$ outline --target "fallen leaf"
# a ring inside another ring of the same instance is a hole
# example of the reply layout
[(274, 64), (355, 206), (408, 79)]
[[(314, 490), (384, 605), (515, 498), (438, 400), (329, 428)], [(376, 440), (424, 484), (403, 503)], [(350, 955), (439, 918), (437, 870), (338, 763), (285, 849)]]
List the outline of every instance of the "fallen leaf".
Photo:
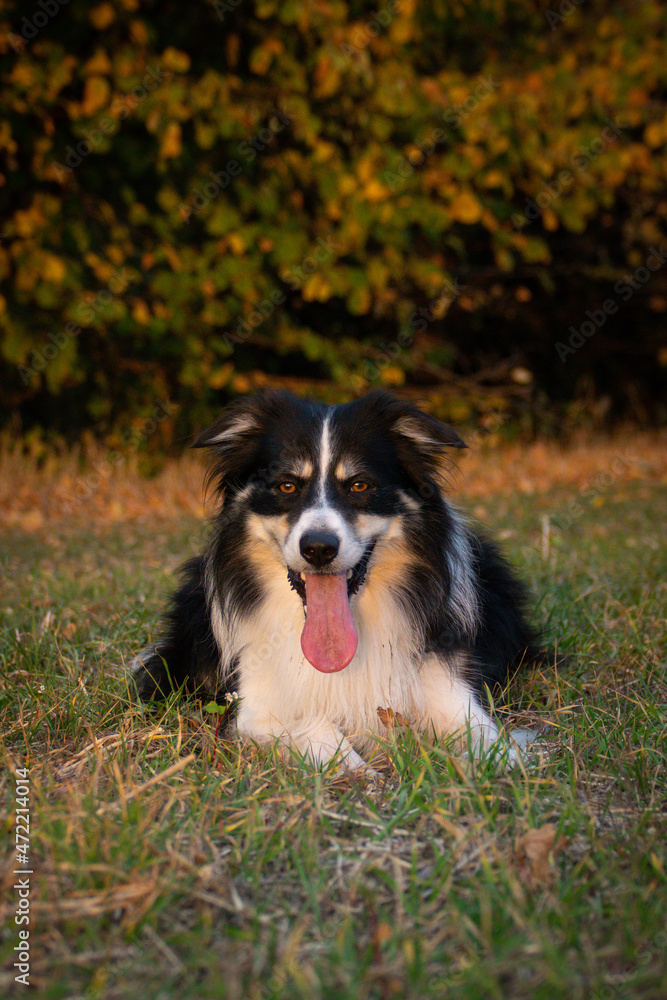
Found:
[(567, 845), (567, 839), (561, 835), (556, 841), (556, 827), (550, 823), (539, 828), (530, 830), (516, 839), (514, 847), (516, 858), (520, 866), (521, 873), (529, 884), (535, 883), (545, 885), (551, 885), (555, 877), (553, 866), (554, 857)]
[(390, 708), (384, 708), (378, 707), (377, 710), (378, 715), (381, 721), (387, 728), (391, 729), (397, 726), (401, 726), (406, 728), (410, 728), (410, 722), (399, 713), (395, 712)]

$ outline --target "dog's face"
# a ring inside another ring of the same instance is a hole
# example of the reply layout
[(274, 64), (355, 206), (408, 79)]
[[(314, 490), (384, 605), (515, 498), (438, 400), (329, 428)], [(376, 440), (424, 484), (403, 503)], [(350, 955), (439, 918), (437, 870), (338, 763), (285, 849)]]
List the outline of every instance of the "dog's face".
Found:
[(213, 474), (226, 508), (244, 509), (246, 528), (256, 543), (266, 544), (283, 563), (290, 584), (308, 611), (302, 641), (303, 652), (316, 668), (328, 672), (344, 668), (351, 660), (357, 645), (349, 601), (365, 585), (378, 544), (400, 533), (397, 524), (415, 517), (438, 491), (436, 476), (446, 446), (464, 447), (454, 431), (386, 393), (376, 392), (351, 403), (334, 407), (302, 401), (284, 392), (272, 392), (234, 403), (217, 422), (197, 439), (196, 446), (215, 446), (219, 457)]

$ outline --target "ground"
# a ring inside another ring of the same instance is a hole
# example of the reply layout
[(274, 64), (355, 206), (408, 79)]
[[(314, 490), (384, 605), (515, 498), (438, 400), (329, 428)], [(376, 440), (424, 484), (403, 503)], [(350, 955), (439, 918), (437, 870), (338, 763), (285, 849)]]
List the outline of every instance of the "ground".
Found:
[[(659, 999), (667, 995), (665, 838), (667, 834), (667, 628), (665, 624), (667, 449), (663, 438), (632, 434), (616, 441), (582, 442), (565, 451), (551, 445), (480, 447), (458, 460), (451, 483), (464, 508), (492, 530), (535, 594), (534, 612), (548, 639), (569, 660), (517, 677), (497, 707), (510, 726), (530, 727), (541, 734), (523, 768), (503, 775), (491, 760), (472, 767), (442, 747), (423, 747), (405, 727), (390, 728), (377, 756), (381, 779), (371, 783), (280, 762), (270, 750), (241, 749), (216, 737), (217, 716), (198, 703), (173, 700), (155, 711), (130, 702), (122, 669), (153, 631), (179, 561), (198, 550), (206, 526), (201, 516), (201, 465), (193, 458), (170, 464), (156, 479), (142, 481), (130, 463), (92, 452), (83, 470), (76, 455), (28, 459), (6, 448), (0, 459), (0, 517), (4, 528), (0, 590), (0, 782), (6, 809), (3, 873), (0, 990), (3, 996), (22, 995), (15, 966), (20, 929), (29, 929), (30, 983), (47, 998), (373, 998)], [(29, 811), (29, 924), (21, 924), (17, 847), (25, 847), (24, 807)], [(29, 795), (16, 802), (27, 776)]]

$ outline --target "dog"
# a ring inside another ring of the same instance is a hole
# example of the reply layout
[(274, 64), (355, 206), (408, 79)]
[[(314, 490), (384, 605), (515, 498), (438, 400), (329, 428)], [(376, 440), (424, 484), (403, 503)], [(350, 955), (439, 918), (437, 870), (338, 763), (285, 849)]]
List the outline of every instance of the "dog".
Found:
[[(471, 529), (447, 496), (448, 451), (467, 447), (453, 429), (386, 391), (376, 391), (337, 407), (303, 400), (277, 389), (234, 401), (193, 445), (214, 450), (215, 460), (208, 479), (218, 498), (210, 542), (204, 554), (183, 566), (183, 582), (165, 615), (162, 635), (134, 658), (130, 673), (142, 700), (164, 697), (172, 688), (203, 693), (220, 701), (237, 694), (236, 731), (241, 740), (284, 744), (318, 767), (338, 755), (344, 769), (359, 770), (385, 728), (378, 709), (388, 708), (430, 739), (458, 735), (463, 752), (482, 756), (499, 741), (500, 731), (484, 704), (485, 693), (537, 654), (536, 634), (526, 620), (526, 592), (492, 543)], [(516, 761), (516, 750), (505, 744), (505, 758)]]

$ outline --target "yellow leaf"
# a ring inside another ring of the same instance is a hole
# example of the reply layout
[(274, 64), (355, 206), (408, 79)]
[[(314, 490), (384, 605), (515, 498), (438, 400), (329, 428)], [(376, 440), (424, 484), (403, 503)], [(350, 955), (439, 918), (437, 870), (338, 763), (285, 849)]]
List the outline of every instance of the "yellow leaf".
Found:
[(667, 138), (667, 130), (663, 121), (655, 121), (646, 126), (644, 133), (644, 138), (646, 143), (650, 148), (654, 149), (663, 145)]
[(52, 254), (45, 254), (42, 263), (41, 272), (43, 278), (47, 281), (59, 284), (63, 281), (66, 273), (66, 268), (62, 259)]
[(565, 847), (567, 842), (562, 835), (556, 841), (556, 829), (554, 825), (549, 823), (539, 828), (530, 830), (515, 840), (515, 856), (520, 865), (525, 879), (530, 883), (538, 883), (549, 885), (553, 882), (555, 875), (552, 865), (554, 857)]
[(370, 290), (366, 285), (352, 289), (354, 290), (347, 296), (347, 306), (354, 315), (363, 315), (369, 312), (372, 300)]
[(82, 104), (82, 110), (85, 115), (90, 116), (107, 105), (110, 93), (110, 86), (106, 78), (99, 76), (92, 76), (86, 80), (84, 87), (84, 94)]
[(496, 169), (490, 169), (484, 177), (484, 186), (490, 188), (502, 188), (505, 182), (505, 175), (500, 171)]
[(17, 235), (24, 237), (32, 236), (38, 227), (46, 221), (43, 216), (38, 207), (33, 206), (25, 210), (18, 210), (15, 214), (13, 219)]
[(188, 71), (190, 67), (190, 58), (189, 54), (170, 46), (163, 52), (161, 62), (162, 66), (167, 69), (177, 72), (184, 73)]
[(380, 379), (384, 385), (392, 387), (401, 387), (405, 382), (405, 373), (403, 369), (396, 365), (390, 365), (380, 369)]
[(483, 212), (483, 207), (475, 195), (468, 191), (463, 191), (454, 198), (449, 207), (452, 218), (465, 224), (472, 224), (476, 223), (481, 219)]
[(245, 242), (240, 234), (236, 233), (230, 233), (227, 238), (228, 244), (233, 253), (237, 256), (239, 256), (243, 254), (245, 250)]
[(107, 53), (100, 48), (85, 64), (83, 68), (83, 72), (86, 76), (91, 75), (102, 75), (111, 73), (112, 65)]
[(149, 38), (147, 29), (145, 23), (139, 20), (135, 19), (130, 22), (129, 30), (131, 39), (134, 43), (142, 47), (147, 46)]
[(226, 363), (211, 372), (208, 378), (208, 385), (214, 389), (223, 389), (228, 385), (233, 372), (233, 365), (230, 363)]
[(142, 325), (146, 325), (150, 323), (152, 318), (146, 302), (142, 298), (135, 301), (132, 310), (132, 315), (134, 320)]
[(331, 296), (331, 287), (321, 274), (315, 272), (306, 280), (301, 291), (302, 298), (307, 301), (327, 301)]
[(35, 75), (32, 66), (26, 63), (18, 62), (12, 69), (10, 76), (11, 81), (26, 89), (34, 84), (35, 80)]
[(162, 136), (160, 151), (160, 156), (164, 159), (173, 158), (179, 156), (182, 150), (181, 131), (181, 126), (176, 122), (170, 122), (167, 126)]
[(364, 196), (368, 201), (375, 202), (383, 200), (388, 196), (389, 190), (385, 187), (376, 179), (372, 179), (369, 183), (367, 183), (363, 191)]
[(378, 716), (385, 727), (392, 729), (398, 726), (405, 728), (410, 728), (410, 722), (404, 717), (400, 713), (396, 712), (390, 707), (386, 708), (378, 707), (377, 712)]
[(320, 59), (316, 68), (314, 76), (316, 87), (316, 96), (321, 99), (332, 96), (340, 87), (341, 79), (339, 71), (335, 66), (329, 53), (326, 52)]
[(547, 231), (556, 231), (559, 226), (559, 221), (557, 216), (551, 208), (547, 207), (542, 210), (542, 224)]
[(99, 30), (104, 30), (112, 24), (116, 16), (114, 8), (111, 3), (105, 2), (100, 5), (90, 12), (89, 17), (93, 26)]

